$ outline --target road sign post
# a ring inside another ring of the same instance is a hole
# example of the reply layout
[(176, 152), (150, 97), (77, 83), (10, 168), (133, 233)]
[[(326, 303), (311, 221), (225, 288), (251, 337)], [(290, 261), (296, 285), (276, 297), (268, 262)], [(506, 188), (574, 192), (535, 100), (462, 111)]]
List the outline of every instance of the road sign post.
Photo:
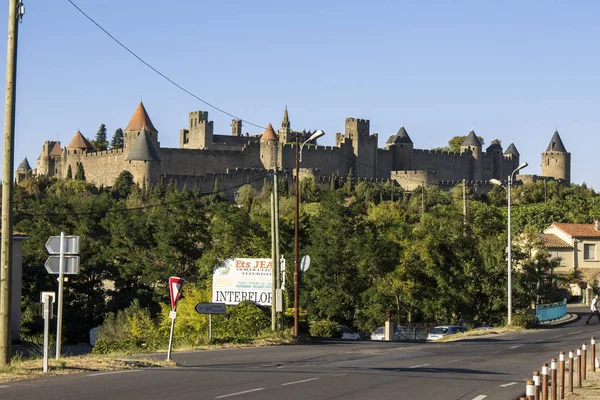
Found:
[(62, 329), (63, 294), (64, 274), (77, 274), (79, 269), (79, 256), (75, 256), (79, 251), (79, 236), (65, 236), (63, 231), (59, 236), (50, 236), (45, 245), (48, 252), (52, 256), (49, 256), (45, 264), (46, 270), (52, 274), (58, 274), (58, 285), (57, 324), (56, 347), (56, 359), (59, 360), (61, 353)]
[(49, 321), (52, 317), (52, 305), (55, 299), (55, 292), (41, 292), (41, 299), (43, 310), (44, 328), (43, 351), (43, 373), (47, 372), (48, 368), (48, 352), (49, 330)]
[(225, 303), (204, 303), (200, 302), (196, 304), (195, 309), (198, 314), (208, 314), (209, 318), (209, 340), (212, 340), (212, 314), (226, 314), (226, 307)]
[(172, 311), (170, 312), (171, 324), (170, 336), (169, 341), (167, 357), (167, 361), (170, 361), (174, 328), (174, 324), (176, 317), (176, 311), (177, 303), (181, 295), (182, 287), (184, 283), (184, 279), (177, 277), (169, 277), (169, 286), (171, 303)]

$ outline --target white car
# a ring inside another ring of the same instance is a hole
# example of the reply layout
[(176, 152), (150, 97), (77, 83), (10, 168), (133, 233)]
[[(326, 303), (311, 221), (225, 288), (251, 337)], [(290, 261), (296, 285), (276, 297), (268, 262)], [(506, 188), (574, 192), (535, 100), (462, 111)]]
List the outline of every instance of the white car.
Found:
[(468, 329), (465, 327), (457, 325), (444, 325), (440, 326), (436, 326), (428, 333), (426, 341), (433, 341), (438, 340), (445, 336), (458, 333), (466, 332)]
[(384, 327), (378, 327), (371, 333), (370, 338), (372, 340), (383, 340), (384, 338)]
[(341, 338), (345, 340), (360, 340), (360, 335), (352, 330), (348, 327), (343, 325), (339, 325), (339, 327), (338, 327), (342, 334)]

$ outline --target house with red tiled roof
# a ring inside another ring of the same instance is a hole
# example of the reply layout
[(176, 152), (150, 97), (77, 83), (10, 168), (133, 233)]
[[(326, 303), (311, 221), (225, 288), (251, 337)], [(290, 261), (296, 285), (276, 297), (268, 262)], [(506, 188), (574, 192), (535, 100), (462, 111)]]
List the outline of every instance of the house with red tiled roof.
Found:
[(575, 270), (580, 270), (583, 282), (591, 284), (596, 279), (600, 280), (600, 221), (596, 221), (592, 224), (576, 223), (552, 223), (551, 226), (545, 229), (542, 236), (545, 246), (548, 250), (553, 258), (561, 257), (561, 266), (555, 270), (558, 273), (569, 273)]

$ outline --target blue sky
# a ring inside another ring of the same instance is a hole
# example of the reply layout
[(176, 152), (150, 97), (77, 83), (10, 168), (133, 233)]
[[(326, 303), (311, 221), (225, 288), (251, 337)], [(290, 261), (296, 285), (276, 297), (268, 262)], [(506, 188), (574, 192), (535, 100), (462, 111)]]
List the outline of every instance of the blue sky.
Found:
[[(343, 131), (345, 117), (369, 118), (372, 133), (379, 132), (379, 147), (384, 147), (386, 139), (404, 124), (417, 148), (442, 147), (454, 135), (465, 135), (472, 129), (485, 139), (486, 147), (493, 138), (501, 139), (504, 149), (513, 141), (529, 166), (523, 173), (539, 175), (541, 159), (556, 127), (572, 157), (572, 181), (600, 189), (600, 178), (596, 172), (597, 130), (600, 125), (600, 57), (598, 49), (600, 1), (353, 1), (219, 1), (181, 0), (174, 3), (152, 0), (73, 0), (79, 7), (144, 60), (195, 95), (243, 119), (263, 127), (270, 122), (277, 128), (287, 104), (293, 129), (323, 129), (327, 134), (319, 143), (333, 145), (336, 132)], [(173, 86), (120, 47), (65, 0), (25, 1), (26, 13), (20, 26), (15, 153), (15, 168), (26, 156), (33, 168), (45, 140), (59, 140), (65, 146), (78, 129), (91, 140), (102, 122), (107, 126), (109, 139), (117, 128), (125, 128), (141, 97), (165, 147), (179, 147), (179, 130), (187, 126), (187, 113), (196, 110), (208, 110), (216, 132), (229, 134), (231, 117), (217, 111)], [(0, 7), (0, 33), (6, 31), (6, 7)], [(246, 123), (243, 132), (257, 133), (263, 130)], [(0, 54), (6, 54), (6, 37), (4, 33)], [(5, 58), (0, 66), (4, 77)]]

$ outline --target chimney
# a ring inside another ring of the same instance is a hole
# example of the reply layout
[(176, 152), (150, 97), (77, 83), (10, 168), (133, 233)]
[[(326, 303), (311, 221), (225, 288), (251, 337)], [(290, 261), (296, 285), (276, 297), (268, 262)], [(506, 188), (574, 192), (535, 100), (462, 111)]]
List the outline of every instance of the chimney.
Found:
[(594, 229), (598, 231), (600, 231), (600, 220), (594, 220)]

